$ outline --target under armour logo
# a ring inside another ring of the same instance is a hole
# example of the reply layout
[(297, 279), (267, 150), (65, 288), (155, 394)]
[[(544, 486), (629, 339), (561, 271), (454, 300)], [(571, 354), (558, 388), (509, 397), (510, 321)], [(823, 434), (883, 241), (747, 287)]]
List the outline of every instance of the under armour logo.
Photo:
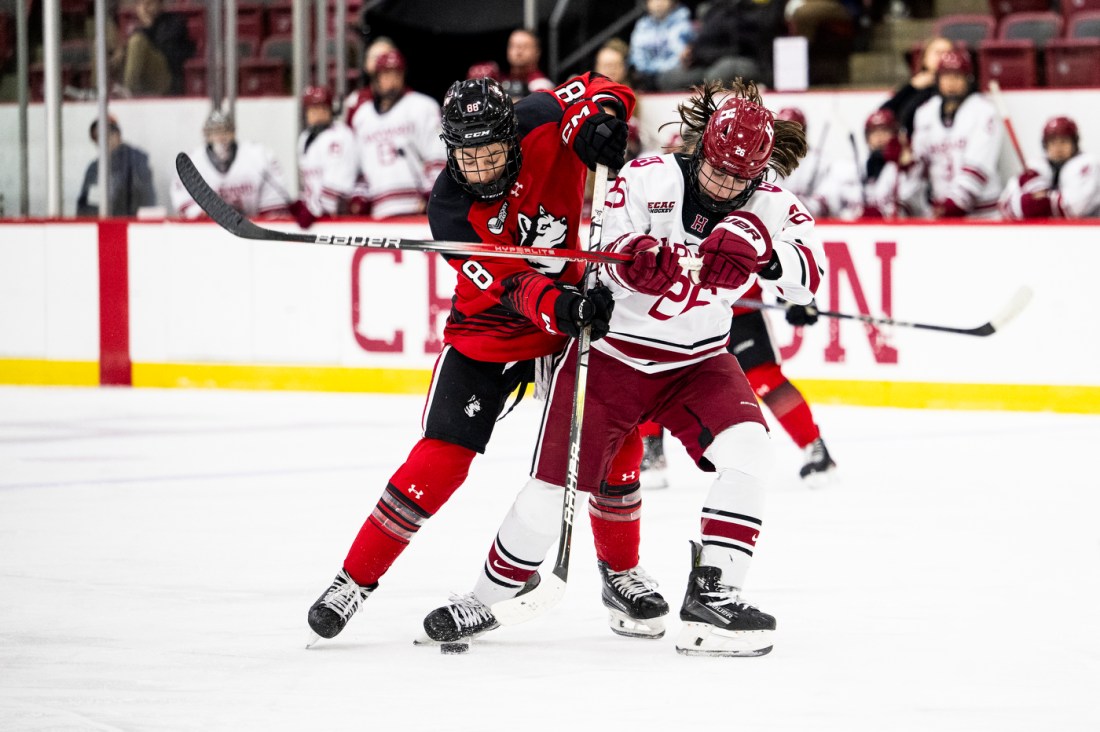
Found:
[(637, 474), (635, 470), (627, 473), (623, 473), (621, 476), (621, 480), (624, 482), (633, 482), (636, 478)]
[(415, 489), (415, 484), (406, 489), (408, 490), (406, 491), (415, 497), (418, 500), (423, 497), (424, 491), (418, 490)]

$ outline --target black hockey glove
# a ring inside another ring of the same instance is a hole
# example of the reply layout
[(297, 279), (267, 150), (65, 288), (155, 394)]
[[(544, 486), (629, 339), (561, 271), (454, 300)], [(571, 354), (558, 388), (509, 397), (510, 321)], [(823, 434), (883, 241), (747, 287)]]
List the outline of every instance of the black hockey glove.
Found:
[(794, 327), (814, 325), (818, 320), (819, 316), (817, 307), (815, 302), (811, 301), (809, 305), (804, 306), (791, 303), (787, 305), (785, 316), (788, 323)]
[(603, 164), (612, 170), (619, 170), (625, 164), (628, 136), (628, 124), (605, 112), (600, 111), (591, 114), (582, 122), (574, 137), (573, 149), (582, 162), (591, 170), (595, 170), (598, 164)]
[(773, 248), (770, 261), (756, 272), (759, 278), (767, 280), (778, 280), (782, 274), (782, 267), (777, 254)]
[(607, 287), (601, 285), (591, 288), (583, 296), (574, 286), (558, 284), (560, 292), (554, 307), (557, 329), (563, 334), (573, 338), (578, 337), (584, 326), (591, 326), (590, 340), (595, 342), (609, 333), (609, 321), (614, 307), (614, 303), (611, 292)]

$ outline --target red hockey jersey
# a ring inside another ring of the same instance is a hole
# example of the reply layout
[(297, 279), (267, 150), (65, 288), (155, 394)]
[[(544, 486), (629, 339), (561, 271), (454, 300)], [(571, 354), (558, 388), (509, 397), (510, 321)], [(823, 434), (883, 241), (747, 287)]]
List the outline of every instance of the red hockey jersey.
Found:
[[(562, 127), (569, 122), (565, 111), (586, 99), (597, 103), (614, 101), (632, 115), (635, 99), (629, 88), (596, 74), (587, 73), (569, 80), (552, 91), (536, 92), (516, 103), (522, 158), (521, 171), (510, 192), (501, 199), (482, 203), (461, 188), (446, 171), (437, 178), (429, 203), (428, 216), (433, 238), (438, 240), (505, 243), (510, 245), (579, 249), (581, 215), (587, 168), (562, 139)], [(449, 262), (459, 273), (443, 340), (470, 358), (492, 362), (519, 361), (551, 354), (563, 347), (567, 338), (554, 330), (541, 313), (551, 313), (559, 292), (554, 281), (576, 284), (584, 271), (582, 264), (567, 261), (448, 257)]]

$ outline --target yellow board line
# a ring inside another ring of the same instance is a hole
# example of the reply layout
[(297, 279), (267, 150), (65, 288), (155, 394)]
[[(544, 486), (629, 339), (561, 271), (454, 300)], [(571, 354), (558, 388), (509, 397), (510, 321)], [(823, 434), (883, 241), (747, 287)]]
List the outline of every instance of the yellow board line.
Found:
[[(1100, 386), (1009, 384), (982, 384), (796, 379), (796, 383), (812, 404), (931, 409), (1033, 411), (1091, 414), (1100, 414)], [(164, 388), (220, 388), (250, 390), (287, 390), (425, 395), (432, 372), (427, 369), (402, 369), (266, 365), (133, 363), (133, 386)], [(96, 386), (99, 382), (98, 362), (0, 359), (0, 384), (56, 386)]]

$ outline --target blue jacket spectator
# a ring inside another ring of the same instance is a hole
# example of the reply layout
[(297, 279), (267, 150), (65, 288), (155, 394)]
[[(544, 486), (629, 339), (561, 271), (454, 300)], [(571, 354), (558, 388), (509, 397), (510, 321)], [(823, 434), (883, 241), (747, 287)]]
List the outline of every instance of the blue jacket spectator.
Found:
[(680, 68), (684, 52), (695, 36), (690, 10), (672, 0), (647, 0), (647, 13), (637, 21), (631, 34), (629, 64), (634, 70), (638, 87), (647, 90), (658, 89), (656, 77), (661, 73)]

